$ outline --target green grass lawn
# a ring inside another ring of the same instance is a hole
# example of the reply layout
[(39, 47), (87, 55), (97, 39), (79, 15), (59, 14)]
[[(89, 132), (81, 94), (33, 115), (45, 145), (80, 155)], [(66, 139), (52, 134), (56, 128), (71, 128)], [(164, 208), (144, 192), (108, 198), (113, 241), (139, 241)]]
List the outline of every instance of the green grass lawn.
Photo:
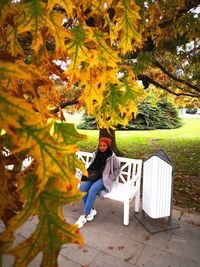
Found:
[[(135, 130), (125, 131), (116, 131), (116, 140), (119, 150), (123, 153), (124, 157), (139, 158), (145, 160), (154, 152), (158, 149), (163, 149), (167, 154), (171, 160), (174, 166), (174, 200), (175, 204), (200, 212), (200, 117), (187, 117), (182, 119), (182, 125), (180, 128), (167, 130), (151, 130), (139, 131)], [(87, 135), (89, 140), (77, 143), (79, 148), (86, 151), (93, 151), (97, 148), (98, 138), (98, 130), (78, 130), (78, 131)]]

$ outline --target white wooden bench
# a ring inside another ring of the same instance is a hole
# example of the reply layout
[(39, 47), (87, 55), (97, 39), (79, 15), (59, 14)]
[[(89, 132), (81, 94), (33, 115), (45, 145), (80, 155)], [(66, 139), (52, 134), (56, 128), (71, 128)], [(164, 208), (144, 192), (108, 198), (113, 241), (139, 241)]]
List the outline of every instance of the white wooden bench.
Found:
[[(142, 160), (138, 159), (134, 159), (121, 157), (118, 157), (118, 158), (120, 162), (121, 170), (120, 174), (117, 178), (113, 183), (111, 192), (105, 194), (104, 197), (110, 199), (119, 201), (124, 203), (124, 218), (123, 222), (125, 226), (129, 224), (129, 209), (130, 203), (133, 198), (135, 198), (135, 212), (139, 212), (140, 198), (140, 190), (141, 176), (142, 164)], [(78, 151), (76, 153), (79, 159), (82, 160), (85, 165), (86, 169), (87, 168), (92, 158), (93, 153), (88, 152)]]

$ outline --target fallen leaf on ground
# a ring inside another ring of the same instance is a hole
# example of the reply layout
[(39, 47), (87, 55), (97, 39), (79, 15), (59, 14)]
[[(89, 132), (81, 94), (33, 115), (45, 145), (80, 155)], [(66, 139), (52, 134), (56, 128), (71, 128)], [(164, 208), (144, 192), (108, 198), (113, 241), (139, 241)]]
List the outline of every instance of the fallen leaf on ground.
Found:
[(150, 241), (150, 236), (148, 235), (147, 235), (143, 238), (148, 241), (149, 239)]

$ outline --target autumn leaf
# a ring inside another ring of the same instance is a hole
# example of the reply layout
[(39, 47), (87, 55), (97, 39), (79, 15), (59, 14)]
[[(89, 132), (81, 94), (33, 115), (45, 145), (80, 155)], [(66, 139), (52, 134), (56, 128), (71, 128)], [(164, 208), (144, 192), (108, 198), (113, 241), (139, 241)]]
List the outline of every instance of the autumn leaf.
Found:
[(149, 235), (145, 235), (147, 236), (144, 236), (144, 238), (146, 241), (150, 240), (150, 236)]

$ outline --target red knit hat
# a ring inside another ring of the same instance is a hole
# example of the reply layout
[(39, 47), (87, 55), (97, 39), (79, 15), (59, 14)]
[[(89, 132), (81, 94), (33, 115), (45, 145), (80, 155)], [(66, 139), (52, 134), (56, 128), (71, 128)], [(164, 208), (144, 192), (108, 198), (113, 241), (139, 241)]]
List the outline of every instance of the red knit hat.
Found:
[(112, 142), (112, 140), (108, 138), (104, 137), (103, 137), (99, 139), (99, 143), (102, 142), (106, 143), (108, 148), (111, 148)]

